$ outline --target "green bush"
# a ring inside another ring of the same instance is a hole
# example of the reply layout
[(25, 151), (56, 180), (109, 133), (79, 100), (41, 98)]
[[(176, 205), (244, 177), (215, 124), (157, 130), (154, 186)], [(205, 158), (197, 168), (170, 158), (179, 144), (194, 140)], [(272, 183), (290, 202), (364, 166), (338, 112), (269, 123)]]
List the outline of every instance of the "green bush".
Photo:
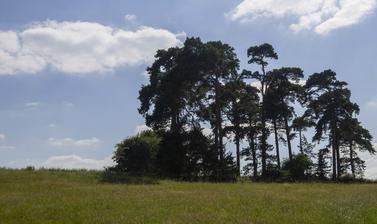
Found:
[[(286, 175), (290, 175), (291, 180), (307, 180), (309, 176), (308, 172), (312, 166), (312, 162), (308, 156), (300, 153), (301, 154), (295, 155), (293, 156), (292, 160), (285, 160), (283, 163), (282, 170), (284, 170), (284, 174)], [(288, 179), (288, 176), (284, 177)]]

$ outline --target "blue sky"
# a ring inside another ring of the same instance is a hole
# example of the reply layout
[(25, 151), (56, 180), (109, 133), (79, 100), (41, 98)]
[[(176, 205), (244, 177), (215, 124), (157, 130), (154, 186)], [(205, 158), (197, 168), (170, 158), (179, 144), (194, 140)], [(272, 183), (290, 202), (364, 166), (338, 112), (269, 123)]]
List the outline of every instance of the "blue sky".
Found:
[[(180, 45), (186, 36), (200, 36), (204, 41), (221, 40), (235, 47), (241, 62), (241, 68), (255, 69), (246, 63), (246, 49), (250, 46), (268, 42), (274, 46), (279, 55), (279, 60), (270, 67), (299, 66), (304, 70), (306, 76), (330, 68), (336, 71), (340, 79), (348, 82), (353, 94), (352, 99), (361, 106), (360, 121), (377, 137), (377, 124), (375, 117), (377, 110), (377, 74), (376, 51), (377, 29), (376, 0), (273, 0), (259, 1), (255, 0), (157, 1), (112, 1), (92, 0), (58, 1), (40, 0), (29, 1), (13, 0), (1, 0), (0, 7), (0, 166), (23, 167), (27, 165), (75, 168), (97, 168), (111, 164), (111, 155), (117, 142), (143, 128), (143, 119), (137, 112), (138, 102), (137, 97), (140, 86), (148, 80), (143, 70), (151, 63), (156, 49)], [(377, 177), (377, 157), (367, 157), (369, 177)]]

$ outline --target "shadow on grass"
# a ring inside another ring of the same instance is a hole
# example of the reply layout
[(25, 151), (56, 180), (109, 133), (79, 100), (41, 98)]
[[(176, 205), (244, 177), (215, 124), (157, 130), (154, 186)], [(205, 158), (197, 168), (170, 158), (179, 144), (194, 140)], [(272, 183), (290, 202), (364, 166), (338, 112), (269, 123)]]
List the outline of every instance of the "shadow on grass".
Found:
[(159, 180), (155, 177), (149, 176), (141, 176), (131, 175), (123, 172), (111, 171), (105, 171), (101, 173), (100, 181), (103, 183), (114, 183), (119, 184), (140, 185), (146, 185), (159, 184)]

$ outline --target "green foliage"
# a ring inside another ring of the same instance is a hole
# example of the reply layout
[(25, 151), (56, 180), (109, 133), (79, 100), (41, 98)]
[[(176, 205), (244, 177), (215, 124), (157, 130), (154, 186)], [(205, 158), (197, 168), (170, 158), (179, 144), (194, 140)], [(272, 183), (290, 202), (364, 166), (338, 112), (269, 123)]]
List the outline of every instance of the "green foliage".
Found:
[[(242, 158), (246, 161), (245, 174), (251, 175), (256, 179), (275, 179), (281, 174), (280, 150), (287, 148), (289, 160), (285, 165), (293, 179), (302, 179), (305, 160), (301, 155), (305, 154), (310, 161), (317, 155), (317, 164), (304, 172), (306, 176), (310, 173), (321, 179), (326, 179), (329, 171), (328, 160), (332, 159), (332, 171), (334, 180), (342, 174), (351, 170), (353, 177), (362, 176), (364, 169), (364, 162), (357, 155), (357, 151), (366, 151), (373, 154), (375, 150), (372, 145), (372, 137), (354, 116), (359, 113), (359, 106), (351, 101), (351, 92), (347, 87), (347, 83), (337, 80), (336, 73), (330, 70), (312, 74), (303, 86), (304, 71), (297, 67), (283, 67), (267, 71), (268, 61), (278, 59), (278, 55), (270, 44), (264, 44), (251, 47), (247, 50), (248, 63), (259, 67), (254, 71), (238, 71), (240, 62), (233, 47), (220, 41), (202, 42), (201, 38), (187, 38), (182, 46), (157, 51), (154, 62), (147, 70), (150, 76), (149, 83), (141, 88), (139, 95), (140, 104), (139, 111), (145, 118), (145, 123), (160, 135), (159, 143), (154, 142), (150, 143), (137, 137), (131, 138), (117, 147), (125, 148), (115, 157), (123, 170), (128, 172), (155, 173), (165, 177), (189, 180), (233, 180), (234, 172), (239, 178)], [(326, 148), (332, 149), (331, 156), (327, 150), (314, 150), (315, 145), (307, 141), (304, 132), (310, 128), (315, 128), (312, 142), (328, 141)], [(235, 155), (230, 154), (224, 143), (225, 138), (231, 139), (235, 145)], [(204, 126), (212, 131), (210, 137), (204, 136), (202, 132)], [(298, 104), (304, 108), (304, 114), (298, 115), (295, 110)], [(295, 149), (291, 142), (295, 137), (299, 137), (299, 146)], [(270, 134), (274, 134), (274, 147), (270, 141)], [(301, 153), (293, 159), (295, 150)], [(252, 86), (258, 82), (258, 89)], [(248, 147), (243, 146), (247, 139)]]
[(113, 159), (116, 163), (116, 169), (120, 171), (126, 172), (130, 174), (136, 174), (143, 175), (153, 173), (155, 169), (156, 157), (159, 149), (159, 145), (161, 140), (158, 135), (151, 131), (145, 131), (140, 133), (136, 136), (128, 138), (116, 145), (116, 149), (114, 153)]
[(299, 153), (301, 154), (294, 155), (292, 159), (293, 160), (287, 160), (283, 162), (282, 170), (284, 170), (289, 171), (290, 177), (294, 180), (305, 180), (309, 177), (308, 171), (311, 169), (312, 163), (310, 159), (307, 155), (303, 154)]

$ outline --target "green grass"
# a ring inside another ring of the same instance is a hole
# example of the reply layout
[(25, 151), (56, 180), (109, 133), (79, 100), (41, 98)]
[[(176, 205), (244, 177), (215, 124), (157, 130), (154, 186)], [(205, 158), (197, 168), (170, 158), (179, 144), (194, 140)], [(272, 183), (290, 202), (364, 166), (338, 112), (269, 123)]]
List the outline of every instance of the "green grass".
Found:
[(146, 185), (131, 185), (103, 183), (99, 181), (99, 174), (95, 172), (41, 171), (18, 171), (1, 169), (0, 174), (0, 224), (13, 223), (19, 224), (26, 223), (142, 223), (278, 223), (377, 223), (377, 185), (371, 184), (328, 184), (306, 183), (300, 184), (226, 183), (221, 184), (209, 183), (190, 183), (167, 181), (162, 181), (158, 184)]

